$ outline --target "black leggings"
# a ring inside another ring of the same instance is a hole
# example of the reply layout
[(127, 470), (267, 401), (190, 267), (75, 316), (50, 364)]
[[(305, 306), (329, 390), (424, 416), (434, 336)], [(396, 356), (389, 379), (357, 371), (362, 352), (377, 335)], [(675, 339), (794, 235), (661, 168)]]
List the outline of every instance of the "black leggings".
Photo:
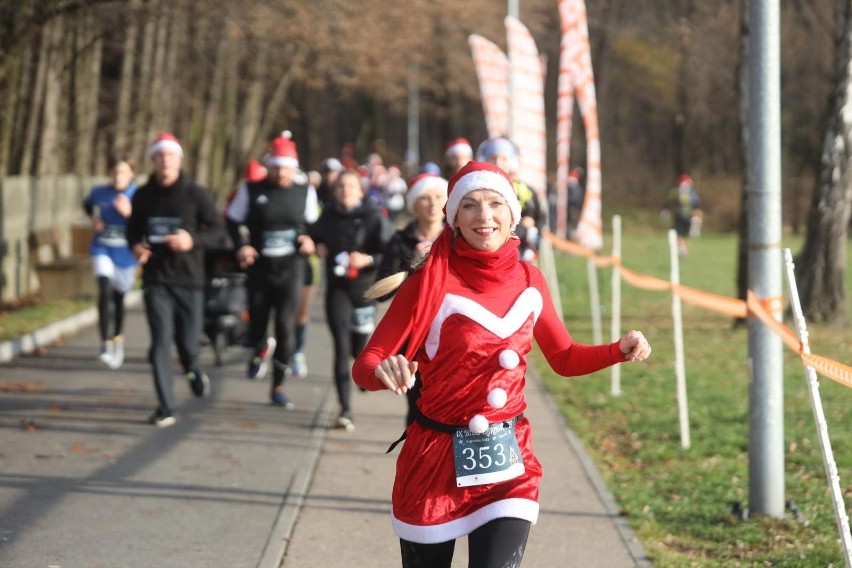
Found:
[(353, 309), (366, 305), (364, 301), (357, 297), (353, 299), (354, 292), (345, 284), (338, 284), (332, 279), (327, 283), (326, 298), (326, 317), (333, 338), (334, 348), (334, 379), (338, 394), (338, 399), (343, 412), (349, 412), (351, 408), (351, 359), (357, 357), (366, 345), (370, 335), (354, 332), (352, 328)]
[(266, 342), (270, 314), (274, 312), (274, 334), (277, 342), (277, 346), (273, 355), (273, 388), (282, 385), (285, 379), (285, 371), (290, 362), (293, 353), (295, 340), (295, 315), (303, 284), (304, 263), (296, 257), (289, 262), (279, 264), (272, 274), (265, 265), (257, 264), (250, 271), (247, 285), (248, 293), (250, 330), (249, 331), (249, 342), (258, 354)]
[[(499, 518), (489, 522), (473, 531), (468, 536), (469, 560), (468, 568), (518, 568), (521, 564), (531, 525), (529, 521), (515, 518)], [(450, 568), (452, 562), (455, 540), (433, 544), (420, 544), (400, 539), (403, 568)]]
[[(102, 342), (122, 334), (124, 314), (124, 294), (116, 290), (112, 289), (109, 278), (102, 276), (97, 277), (98, 291), (98, 305), (99, 327)], [(110, 303), (113, 303), (114, 317), (114, 333), (109, 335), (110, 311)]]

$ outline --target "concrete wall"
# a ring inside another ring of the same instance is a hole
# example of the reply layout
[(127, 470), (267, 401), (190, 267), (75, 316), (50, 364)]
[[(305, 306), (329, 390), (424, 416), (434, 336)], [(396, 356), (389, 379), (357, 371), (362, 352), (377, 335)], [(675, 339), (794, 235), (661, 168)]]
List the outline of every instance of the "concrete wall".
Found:
[(87, 245), (73, 240), (72, 235), (76, 235), (78, 241), (89, 233), (84, 229), (90, 224), (81, 205), (92, 186), (108, 182), (106, 177), (59, 176), (52, 178), (10, 177), (0, 179), (0, 264), (2, 268), (0, 279), (0, 302), (5, 303), (26, 297), (39, 291), (39, 284), (28, 245), (29, 235), (36, 230), (55, 228), (58, 236), (57, 248), (62, 256), (69, 256), (87, 250)]

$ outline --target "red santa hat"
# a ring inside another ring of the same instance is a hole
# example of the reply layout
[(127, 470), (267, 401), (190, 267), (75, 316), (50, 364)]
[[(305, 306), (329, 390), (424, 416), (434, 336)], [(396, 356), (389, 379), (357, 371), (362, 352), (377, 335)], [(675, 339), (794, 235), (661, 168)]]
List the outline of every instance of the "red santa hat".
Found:
[(460, 137), (447, 142), (444, 155), (447, 158), (454, 155), (462, 154), (473, 157), (473, 150), (471, 144), (466, 138)]
[(156, 137), (155, 141), (150, 146), (148, 150), (148, 158), (151, 159), (160, 151), (170, 151), (175, 153), (182, 158), (184, 156), (182, 148), (177, 138), (173, 134), (166, 132), (161, 132)]
[(254, 159), (250, 159), (245, 167), (244, 176), (245, 180), (249, 182), (257, 182), (262, 180), (266, 177), (268, 172), (264, 166)]
[(299, 168), (298, 156), (295, 142), (292, 139), (292, 133), (288, 130), (282, 132), (280, 136), (273, 139), (270, 144), (268, 153), (263, 156), (263, 163), (268, 167)]
[(441, 193), (446, 201), (448, 181), (437, 174), (425, 173), (416, 176), (410, 180), (408, 189), (406, 195), (406, 204), (409, 211), (413, 214), (415, 213), (415, 205), (420, 196), (427, 190), (436, 190)]
[(448, 184), (448, 196), (445, 211), (448, 227), (455, 228), (455, 220), (462, 198), (472, 191), (483, 189), (493, 190), (501, 195), (506, 201), (512, 213), (512, 231), (516, 227), (521, 217), (521, 207), (510, 178), (506, 172), (495, 165), (487, 162), (471, 161), (459, 170), (450, 180)]
[[(472, 191), (480, 189), (488, 189), (498, 192), (507, 202), (512, 212), (514, 226), (520, 218), (520, 206), (511, 181), (507, 173), (491, 163), (471, 161), (457, 172), (448, 182), (448, 199), (445, 212), (448, 221), (439, 237), (434, 241), (422, 268), (420, 292), (418, 298), (413, 307), (412, 315), (405, 334), (409, 342), (404, 355), (410, 361), (424, 341), (447, 288), (450, 259), (453, 249), (455, 216), (463, 196)], [(504, 259), (518, 261), (517, 249), (519, 242), (517, 237), (511, 237), (504, 247), (508, 247)]]

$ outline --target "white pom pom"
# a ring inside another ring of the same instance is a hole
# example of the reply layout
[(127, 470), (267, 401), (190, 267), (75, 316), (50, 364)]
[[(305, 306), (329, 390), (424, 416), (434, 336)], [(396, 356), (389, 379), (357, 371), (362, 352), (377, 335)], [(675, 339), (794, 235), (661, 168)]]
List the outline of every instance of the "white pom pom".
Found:
[(505, 369), (510, 370), (515, 368), (519, 365), (520, 359), (519, 355), (513, 350), (507, 349), (500, 352), (498, 360), (501, 367)]
[(346, 269), (345, 267), (339, 264), (336, 264), (334, 268), (334, 273), (336, 276), (341, 277), (345, 275)]
[(507, 394), (505, 390), (501, 388), (495, 388), (489, 392), (487, 396), (487, 401), (490, 406), (495, 409), (499, 409), (504, 407), (507, 401)]
[(469, 429), (472, 433), (477, 434), (482, 434), (488, 429), (489, 425), (488, 420), (482, 415), (476, 415), (469, 421)]
[(289, 130), (285, 130), (281, 132), (281, 136), (288, 139), (292, 139), (292, 132)]

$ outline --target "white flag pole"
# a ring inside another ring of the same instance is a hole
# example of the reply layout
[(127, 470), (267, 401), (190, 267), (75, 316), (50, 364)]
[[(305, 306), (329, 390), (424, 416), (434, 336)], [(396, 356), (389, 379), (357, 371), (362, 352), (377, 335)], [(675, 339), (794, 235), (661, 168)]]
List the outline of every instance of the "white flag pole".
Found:
[(672, 304), (672, 314), (674, 325), (675, 366), (677, 386), (677, 394), (682, 448), (687, 449), (691, 446), (688, 411), (687, 393), (685, 371), (681, 298), (675, 292), (675, 287), (680, 284), (679, 271), (679, 252), (675, 230), (668, 230), (668, 236), (671, 264)]
[[(808, 385), (810, 400), (822, 453), (824, 466), (828, 480), (833, 502), (837, 526), (847, 568), (852, 568), (852, 537), (839, 480), (836, 463), (834, 459), (828, 432), (828, 428), (821, 402), (818, 377), (814, 368), (805, 364), (805, 374)], [(790, 249), (786, 247), (784, 254), (786, 273), (790, 295), (791, 306), (799, 338), (802, 345), (802, 353), (810, 355), (809, 340), (809, 334), (804, 316), (802, 311), (795, 278), (793, 258)]]
[[(612, 269), (612, 289), (611, 340), (616, 341), (620, 339), (621, 335), (621, 228), (621, 217), (618, 215), (614, 215), (612, 221), (613, 240), (612, 251), (613, 262)], [(613, 365), (611, 368), (611, 392), (612, 396), (621, 396), (620, 365)]]

